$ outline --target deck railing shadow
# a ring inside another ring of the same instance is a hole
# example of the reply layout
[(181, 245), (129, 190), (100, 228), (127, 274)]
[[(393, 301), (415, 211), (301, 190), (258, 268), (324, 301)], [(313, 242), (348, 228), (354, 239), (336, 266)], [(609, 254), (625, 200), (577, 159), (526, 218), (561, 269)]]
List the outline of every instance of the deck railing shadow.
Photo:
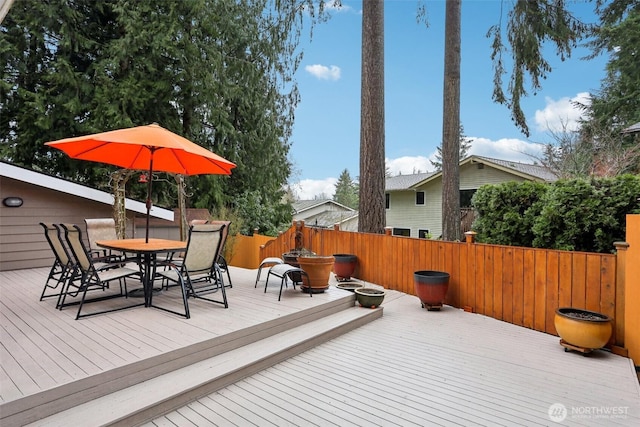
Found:
[(624, 291), (624, 269), (627, 244), (623, 242), (616, 246), (617, 254), (605, 254), (529, 248), (475, 243), (473, 233), (467, 234), (467, 242), (452, 242), (396, 236), (389, 234), (371, 234), (305, 226), (304, 222), (296, 220), (291, 227), (276, 238), (262, 245), (259, 252), (261, 258), (279, 256), (292, 249), (296, 233), (302, 233), (303, 246), (321, 255), (348, 253), (357, 255), (359, 263), (354, 277), (395, 290), (414, 295), (413, 272), (420, 270), (441, 270), (451, 274), (446, 304), (535, 330), (557, 335), (553, 321), (557, 307), (569, 306), (599, 312), (610, 316), (614, 322), (614, 333), (607, 347), (625, 356)]

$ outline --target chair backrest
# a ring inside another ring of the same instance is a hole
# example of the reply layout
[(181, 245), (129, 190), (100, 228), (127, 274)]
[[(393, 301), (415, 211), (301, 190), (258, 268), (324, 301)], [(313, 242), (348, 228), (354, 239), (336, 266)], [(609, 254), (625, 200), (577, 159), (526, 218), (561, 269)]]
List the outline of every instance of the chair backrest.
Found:
[(56, 259), (61, 265), (65, 266), (69, 265), (70, 261), (70, 256), (67, 251), (62, 242), (59, 229), (55, 225), (51, 223), (41, 223), (40, 224), (44, 229), (45, 236), (53, 252)]
[(115, 221), (113, 218), (94, 218), (92, 219), (85, 219), (86, 228), (88, 241), (89, 241), (89, 246), (91, 250), (95, 250), (99, 249), (95, 242), (101, 240), (118, 240)]
[(190, 226), (189, 237), (184, 259), (183, 267), (190, 273), (211, 271), (220, 253), (221, 242), (223, 233), (225, 226), (217, 224), (198, 224)]
[(219, 253), (220, 255), (224, 255), (224, 250), (227, 238), (229, 234), (230, 227), (231, 221), (216, 220), (212, 220), (208, 222), (209, 224), (220, 225), (224, 225), (224, 228), (222, 238), (221, 245)]
[(207, 224), (208, 220), (198, 219), (194, 219), (190, 221), (189, 225), (198, 225)]
[(93, 266), (88, 252), (82, 240), (82, 232), (79, 226), (72, 224), (60, 224), (64, 231), (66, 242), (77, 264), (84, 273), (93, 270)]

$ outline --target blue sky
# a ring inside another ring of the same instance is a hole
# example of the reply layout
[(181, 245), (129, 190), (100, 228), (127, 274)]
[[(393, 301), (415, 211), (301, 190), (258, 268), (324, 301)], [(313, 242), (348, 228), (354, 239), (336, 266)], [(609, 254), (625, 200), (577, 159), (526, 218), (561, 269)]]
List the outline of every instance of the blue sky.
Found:
[[(302, 98), (296, 112), (290, 157), (294, 165), (294, 174), (290, 181), (299, 198), (310, 199), (322, 195), (332, 197), (339, 174), (346, 168), (355, 180), (359, 175), (360, 86), (361, 68), (361, 1), (342, 0), (342, 9), (332, 11), (332, 19), (315, 27), (312, 39), (302, 38), (304, 57), (296, 76)], [(527, 162), (534, 160), (525, 153), (536, 155), (541, 147), (537, 143), (551, 141), (549, 128), (557, 130), (561, 121), (571, 127), (580, 114), (571, 105), (571, 100), (584, 98), (598, 89), (604, 74), (606, 56), (587, 61), (580, 59), (590, 52), (583, 48), (574, 49), (571, 58), (563, 62), (554, 55), (550, 46), (548, 59), (553, 67), (540, 92), (521, 101), (532, 134), (528, 138), (516, 128), (506, 107), (493, 103), (491, 98), (493, 81), (490, 41), (486, 36), (489, 27), (499, 22), (502, 2), (498, 0), (464, 0), (462, 5), (461, 119), (466, 136), (473, 139), (470, 154)], [(416, 20), (418, 0), (385, 0), (385, 146), (386, 162), (393, 175), (434, 170), (429, 161), (436, 152), (442, 133), (442, 90), (444, 43), (444, 0), (426, 0), (429, 28)], [(577, 1), (568, 5), (574, 13), (588, 22), (594, 22), (593, 3)], [(503, 18), (504, 26), (510, 1), (505, 0)]]

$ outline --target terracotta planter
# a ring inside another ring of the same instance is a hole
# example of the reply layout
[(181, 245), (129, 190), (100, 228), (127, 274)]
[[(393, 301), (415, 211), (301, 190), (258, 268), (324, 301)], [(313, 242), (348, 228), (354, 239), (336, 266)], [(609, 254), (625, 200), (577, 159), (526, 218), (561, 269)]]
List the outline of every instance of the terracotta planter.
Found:
[(334, 261), (334, 256), (299, 256), (298, 261), (300, 268), (306, 272), (308, 276), (302, 275), (302, 288), (304, 292), (320, 293), (325, 291), (329, 286), (329, 280)]
[(612, 327), (611, 318), (603, 314), (599, 313), (575, 308), (566, 307), (557, 309), (554, 318), (554, 324), (557, 332), (561, 339), (561, 345), (565, 346), (565, 352), (571, 349), (581, 351), (584, 353), (604, 347), (610, 339), (612, 332)]
[(335, 261), (334, 262), (333, 270), (335, 274), (338, 281), (348, 281), (354, 273), (357, 265), (357, 256), (350, 254), (334, 254)]
[(419, 297), (423, 308), (427, 308), (429, 311), (440, 310), (444, 303), (448, 289), (449, 280), (450, 276), (449, 273), (438, 271), (423, 270), (414, 272), (414, 286), (416, 295)]
[(383, 301), (386, 294), (384, 290), (375, 289), (369, 288), (359, 288), (355, 290), (356, 298), (358, 302), (362, 307), (373, 308), (380, 306)]

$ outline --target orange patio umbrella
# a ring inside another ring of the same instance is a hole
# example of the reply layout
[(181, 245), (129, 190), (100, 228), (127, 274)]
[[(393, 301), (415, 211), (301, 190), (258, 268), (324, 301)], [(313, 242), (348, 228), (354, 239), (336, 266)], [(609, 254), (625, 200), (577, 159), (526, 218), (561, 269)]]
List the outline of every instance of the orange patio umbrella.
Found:
[(151, 205), (152, 173), (156, 171), (175, 173), (186, 175), (211, 174), (229, 175), (236, 165), (220, 156), (154, 123), (149, 125), (123, 129), (49, 142), (44, 144), (63, 151), (71, 158), (105, 163), (136, 170), (148, 170), (149, 176), (147, 187), (147, 197), (146, 242), (149, 237), (149, 221)]

